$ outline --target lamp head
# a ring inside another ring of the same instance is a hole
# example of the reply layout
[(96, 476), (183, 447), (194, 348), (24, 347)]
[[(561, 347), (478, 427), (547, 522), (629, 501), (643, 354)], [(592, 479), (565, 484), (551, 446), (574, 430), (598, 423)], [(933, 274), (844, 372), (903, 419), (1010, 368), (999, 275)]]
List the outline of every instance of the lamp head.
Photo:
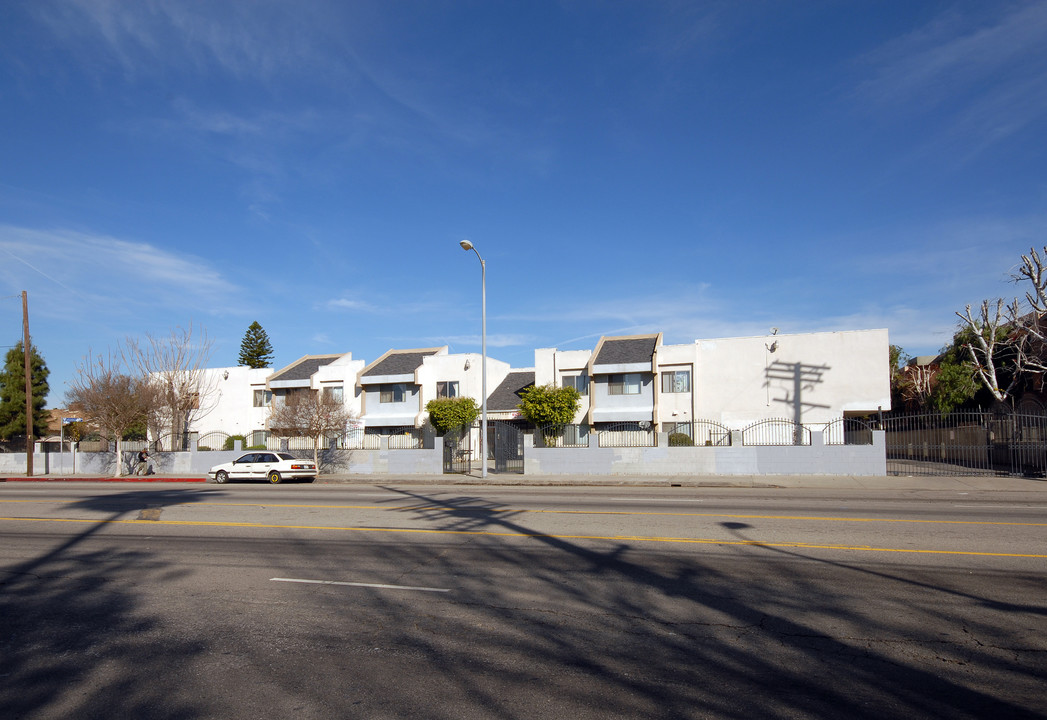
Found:
[(468, 240), (463, 240), (459, 242), (464, 251), (465, 250), (468, 251), (473, 249), (473, 244)]

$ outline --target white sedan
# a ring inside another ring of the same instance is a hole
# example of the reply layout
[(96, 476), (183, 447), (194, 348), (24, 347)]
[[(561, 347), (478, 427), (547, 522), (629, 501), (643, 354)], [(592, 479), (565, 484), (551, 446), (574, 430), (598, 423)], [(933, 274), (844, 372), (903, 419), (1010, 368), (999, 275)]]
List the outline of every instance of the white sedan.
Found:
[(209, 469), (208, 474), (216, 483), (225, 483), (230, 480), (238, 479), (257, 480), (265, 479), (274, 485), (285, 479), (307, 479), (312, 482), (318, 475), (316, 464), (312, 461), (300, 459), (286, 452), (250, 452), (231, 462), (219, 464)]

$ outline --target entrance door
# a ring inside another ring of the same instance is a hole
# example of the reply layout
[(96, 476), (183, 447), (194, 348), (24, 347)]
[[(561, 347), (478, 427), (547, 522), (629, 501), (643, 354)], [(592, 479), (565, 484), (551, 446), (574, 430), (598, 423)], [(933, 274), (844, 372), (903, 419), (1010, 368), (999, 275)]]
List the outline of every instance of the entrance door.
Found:
[(520, 428), (506, 421), (489, 421), (488, 426), (488, 457), (494, 461), (493, 472), (524, 474), (524, 433)]
[(469, 474), (471, 470), (472, 447), (471, 442), (471, 428), (463, 428), (446, 433), (443, 440), (444, 444), (443, 451), (443, 469), (445, 473)]

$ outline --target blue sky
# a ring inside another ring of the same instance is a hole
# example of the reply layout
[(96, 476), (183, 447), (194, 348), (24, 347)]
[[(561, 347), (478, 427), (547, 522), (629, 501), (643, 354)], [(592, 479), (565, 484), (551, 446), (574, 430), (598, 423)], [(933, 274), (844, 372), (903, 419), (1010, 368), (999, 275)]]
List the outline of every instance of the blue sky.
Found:
[(488, 353), (517, 367), (532, 366), (534, 347), (592, 348), (600, 335), (663, 331), (666, 342), (783, 332), (889, 328), (892, 341), (913, 354), (931, 353), (950, 339), (963, 305), (1018, 291), (1006, 281), (1021, 253), (1047, 242), (1047, 2), (680, 1), (440, 2), (34, 0), (0, 4), (0, 346), (21, 338), (21, 290), (29, 291), (31, 335), (52, 372), (50, 405), (60, 405), (76, 364), (125, 340), (192, 324), (214, 341), (211, 366), (235, 365), (243, 332), (257, 319), (271, 336), (278, 368), (305, 354), (347, 352), (371, 361), (390, 348), (449, 345), (453, 353), (480, 350), (480, 267), (457, 243), (468, 237), (488, 262)]

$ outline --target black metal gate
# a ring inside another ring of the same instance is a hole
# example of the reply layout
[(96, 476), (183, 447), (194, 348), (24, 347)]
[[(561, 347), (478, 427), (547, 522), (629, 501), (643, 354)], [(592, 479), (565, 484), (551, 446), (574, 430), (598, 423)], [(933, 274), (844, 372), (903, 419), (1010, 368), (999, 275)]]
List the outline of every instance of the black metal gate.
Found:
[(888, 474), (899, 475), (1020, 475), (1043, 476), (1047, 473), (1047, 415), (1014, 413), (1003, 410), (990, 411), (955, 411), (946, 415), (938, 414), (911, 415), (885, 418), (884, 423)]
[(524, 433), (518, 426), (506, 421), (488, 421), (488, 459), (494, 461), (493, 471), (499, 473), (517, 473), (522, 474), (524, 470)]
[(443, 473), (451, 473), (470, 474), (472, 467), (472, 459), (471, 428), (466, 427), (447, 432), (443, 439)]

